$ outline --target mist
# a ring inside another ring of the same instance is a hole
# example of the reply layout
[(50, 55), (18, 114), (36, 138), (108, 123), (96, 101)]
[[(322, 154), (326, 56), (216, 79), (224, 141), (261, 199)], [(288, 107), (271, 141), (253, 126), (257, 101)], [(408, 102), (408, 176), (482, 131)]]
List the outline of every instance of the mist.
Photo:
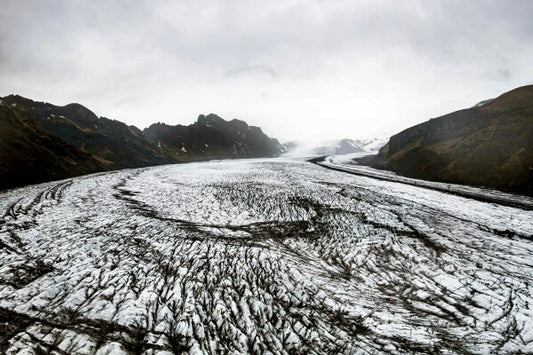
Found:
[(454, 1), (275, 1), (266, 3), (257, 1), (154, 2), (18, 1), (3, 3), (0, 9), (0, 95), (16, 94), (60, 105), (77, 102), (105, 116), (144, 128), (155, 122), (190, 124), (200, 114), (215, 113), (226, 119), (238, 118), (261, 127), (269, 135), (283, 139), (317, 140), (350, 137), (360, 138), (395, 132), (431, 118), (473, 105), (510, 89), (533, 82), (532, 2)]

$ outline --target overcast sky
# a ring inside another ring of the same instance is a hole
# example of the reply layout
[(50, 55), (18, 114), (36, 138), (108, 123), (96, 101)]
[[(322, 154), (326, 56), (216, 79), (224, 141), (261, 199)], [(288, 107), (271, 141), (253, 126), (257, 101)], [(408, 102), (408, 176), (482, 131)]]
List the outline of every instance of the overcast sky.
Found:
[(430, 118), (473, 105), (478, 101), (498, 95), (515, 87), (533, 83), (533, 1), (395, 1), (335, 1), (263, 1), (83, 1), (77, 0), (49, 1), (0, 0), (0, 96), (16, 93), (37, 100), (62, 105), (77, 101), (98, 114), (144, 128), (155, 122), (190, 124), (202, 113), (216, 113), (226, 119), (238, 118), (259, 126), (269, 135), (280, 138), (312, 139), (371, 136), (383, 132), (393, 133)]

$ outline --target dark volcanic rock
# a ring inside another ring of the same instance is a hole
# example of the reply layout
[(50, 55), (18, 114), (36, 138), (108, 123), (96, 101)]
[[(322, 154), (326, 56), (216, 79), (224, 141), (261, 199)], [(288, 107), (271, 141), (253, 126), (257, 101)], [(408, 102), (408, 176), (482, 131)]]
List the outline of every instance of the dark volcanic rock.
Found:
[(175, 161), (144, 138), (141, 131), (135, 127), (127, 125), (121, 122), (103, 117), (98, 118), (92, 111), (79, 104), (71, 104), (64, 106), (57, 106), (47, 103), (37, 102), (18, 96), (11, 95), (3, 99), (4, 104), (12, 106), (22, 114), (32, 119), (43, 131), (60, 138), (65, 142), (79, 149), (95, 156), (105, 166), (109, 169), (127, 168), (170, 163)]
[(64, 106), (56, 106), (48, 103), (38, 102), (16, 95), (11, 95), (0, 99), (0, 173), (0, 189), (75, 176), (100, 171), (200, 160), (228, 158), (270, 157), (280, 154), (281, 148), (277, 140), (269, 138), (257, 127), (248, 126), (245, 122), (237, 120), (226, 121), (215, 115), (200, 116), (197, 122), (189, 126), (170, 126), (162, 124), (153, 125), (144, 132), (133, 126), (129, 126), (119, 121), (97, 116), (90, 110), (79, 104), (71, 104)]
[(49, 134), (38, 127), (34, 121), (18, 113), (13, 107), (0, 105), (0, 188), (6, 188), (52, 180), (61, 179), (93, 172), (106, 170), (99, 160), (90, 154), (82, 151)]
[(283, 149), (278, 141), (265, 135), (259, 127), (249, 126), (244, 121), (236, 120), (226, 121), (213, 113), (208, 115), (200, 115), (194, 124), (187, 126), (180, 125), (172, 126), (160, 123), (154, 124), (143, 131), (145, 137), (168, 151), (178, 160), (226, 158), (244, 157), (248, 158), (257, 157), (269, 157), (279, 155)]
[(524, 86), (506, 93), (495, 99), (468, 109), (462, 110), (430, 120), (405, 130), (391, 137), (388, 143), (374, 157), (358, 159), (360, 163), (366, 164), (379, 168), (392, 170), (402, 175), (429, 180), (483, 186), (533, 195), (533, 86)]

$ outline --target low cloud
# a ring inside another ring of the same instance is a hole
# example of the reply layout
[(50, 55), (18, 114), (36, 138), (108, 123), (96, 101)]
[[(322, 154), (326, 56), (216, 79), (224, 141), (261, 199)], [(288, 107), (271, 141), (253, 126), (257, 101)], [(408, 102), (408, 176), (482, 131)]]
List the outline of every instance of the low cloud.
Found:
[(270, 135), (286, 138), (324, 138), (349, 137), (396, 130), (475, 103), (526, 83), (533, 75), (533, 20), (533, 2), (455, 1), (298, 1), (165, 1), (151, 2), (54, 0), (46, 1), (7, 1), (0, 9), (0, 95), (15, 93), (59, 104), (80, 102), (100, 114), (143, 127), (158, 120), (172, 124), (192, 122), (200, 112), (215, 112), (227, 118), (237, 117), (262, 127)]
[(242, 67), (233, 69), (222, 74), (222, 76), (226, 78), (254, 77), (265, 77), (270, 79), (274, 79), (278, 74), (271, 68), (265, 65), (251, 65), (253, 66)]

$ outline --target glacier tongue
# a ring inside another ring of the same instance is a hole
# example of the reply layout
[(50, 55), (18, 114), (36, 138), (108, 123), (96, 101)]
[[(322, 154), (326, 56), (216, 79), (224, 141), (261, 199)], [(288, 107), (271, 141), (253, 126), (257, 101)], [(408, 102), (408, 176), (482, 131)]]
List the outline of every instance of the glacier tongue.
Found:
[(533, 352), (533, 240), (533, 212), (481, 202), (419, 187), (327, 170), (316, 165), (285, 159), (197, 163), (118, 171), (27, 187), (0, 193), (0, 343), (0, 353), (15, 353), (25, 350), (86, 354), (127, 353), (301, 353), (450, 352), (454, 353)]

